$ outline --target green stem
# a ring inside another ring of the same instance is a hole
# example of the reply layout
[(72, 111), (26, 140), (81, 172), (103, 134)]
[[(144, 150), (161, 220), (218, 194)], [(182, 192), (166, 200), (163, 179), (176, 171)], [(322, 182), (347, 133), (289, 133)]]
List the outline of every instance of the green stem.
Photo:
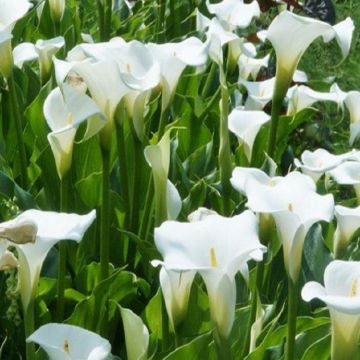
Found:
[(162, 41), (163, 37), (163, 31), (165, 16), (166, 4), (166, 0), (158, 0), (157, 3), (158, 8), (159, 12), (157, 20), (156, 29), (156, 38), (158, 43)]
[[(65, 288), (66, 266), (66, 243), (64, 238), (59, 244), (59, 267), (58, 271), (57, 294), (57, 299), (56, 318), (57, 322), (62, 322), (64, 317), (64, 296)], [(68, 198), (69, 174), (66, 174), (60, 181), (60, 212), (67, 212), (68, 202)]]
[(169, 319), (166, 308), (164, 298), (162, 295), (161, 310), (162, 338), (162, 350), (165, 352), (169, 347), (170, 332), (169, 331)]
[(295, 347), (296, 325), (297, 308), (298, 302), (298, 282), (294, 283), (293, 281), (289, 276), (288, 281), (288, 309), (287, 328), (288, 332), (287, 333), (287, 338), (285, 352), (285, 360), (293, 360), (295, 357)]
[(246, 331), (245, 340), (243, 349), (242, 354), (240, 357), (241, 359), (245, 357), (246, 354), (250, 352), (251, 340), (251, 328), (256, 320), (257, 309), (258, 305), (258, 299), (260, 299), (260, 293), (262, 288), (264, 269), (264, 261), (257, 263), (256, 268), (255, 281), (254, 286), (252, 292), (251, 304), (250, 313), (248, 324)]
[(103, 161), (102, 172), (102, 197), (101, 214), (100, 237), (100, 258), (101, 276), (101, 280), (104, 280), (109, 277), (109, 254), (110, 238), (109, 240), (110, 232), (110, 153), (106, 150), (102, 148), (102, 157)]
[(158, 133), (158, 138), (161, 139), (161, 138), (164, 133), (165, 127), (166, 125), (169, 112), (169, 108), (163, 109), (162, 107), (161, 112), (159, 124)]
[(213, 335), (214, 335), (215, 347), (217, 354), (218, 360), (231, 360), (232, 358), (231, 349), (231, 345), (228, 339), (225, 339), (218, 334), (216, 330), (214, 330)]
[(220, 68), (221, 73), (223, 74), (223, 78), (221, 82), (221, 90), (220, 113), (220, 136), (219, 155), (219, 159), (220, 177), (222, 188), (223, 193), (224, 209), (224, 215), (231, 215), (231, 197), (232, 187), (230, 181), (231, 176), (232, 172), (231, 153), (229, 136), (228, 123), (229, 101), (229, 93), (224, 76), (222, 68)]
[(202, 90), (201, 95), (204, 99), (205, 98), (209, 95), (211, 87), (213, 83), (217, 73), (217, 64), (214, 62), (212, 62), (206, 81)]
[(104, 15), (104, 40), (107, 41), (110, 39), (111, 31), (112, 10), (112, 0), (106, 0)]
[(174, 34), (173, 32), (174, 37), (176, 37), (180, 35), (180, 19), (178, 19), (177, 12), (175, 8), (176, 1), (174, 0), (170, 0), (169, 3), (170, 12), (170, 16), (172, 23), (172, 24), (174, 27)]
[(159, 177), (157, 178), (154, 177), (155, 197), (155, 226), (160, 226), (163, 221), (167, 220), (167, 203), (166, 199), (167, 187), (167, 183), (166, 179), (163, 179)]
[(152, 175), (150, 175), (146, 194), (143, 213), (141, 219), (139, 227), (139, 231), (138, 234), (140, 238), (146, 240), (147, 238), (147, 230), (149, 226), (148, 225), (151, 221), (151, 211), (153, 207), (153, 198), (154, 194), (153, 183), (153, 179)]
[[(29, 337), (35, 330), (34, 317), (34, 301), (35, 300), (31, 299), (26, 309), (24, 309), (24, 321), (25, 335), (25, 339)], [(31, 342), (30, 343), (26, 342), (26, 360), (34, 360), (36, 359), (35, 352), (35, 344)]]
[(105, 16), (104, 6), (103, 5), (102, 0), (97, 0), (97, 4), (98, 20), (99, 29), (100, 37), (100, 41), (106, 41), (105, 30), (104, 26)]
[(8, 84), (10, 105), (15, 127), (17, 142), (19, 154), (20, 170), (20, 183), (21, 187), (26, 188), (28, 183), (27, 168), (27, 160), (26, 155), (25, 144), (23, 138), (22, 121), (22, 117), (16, 91), (16, 87), (13, 75), (8, 78)]

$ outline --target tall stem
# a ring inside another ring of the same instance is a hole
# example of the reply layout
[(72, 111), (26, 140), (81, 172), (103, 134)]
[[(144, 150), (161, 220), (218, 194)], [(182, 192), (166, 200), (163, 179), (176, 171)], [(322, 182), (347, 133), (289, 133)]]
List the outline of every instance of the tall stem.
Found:
[(215, 329), (214, 332), (215, 348), (218, 356), (218, 360), (231, 360), (232, 358), (231, 349), (231, 345), (228, 339), (224, 339), (222, 336), (221, 337)]
[(108, 41), (110, 39), (111, 31), (112, 10), (112, 0), (106, 0), (105, 6), (104, 17), (104, 40)]
[(222, 187), (224, 203), (224, 211), (225, 215), (230, 215), (231, 211), (231, 198), (230, 198), (232, 190), (230, 180), (232, 172), (231, 154), (230, 145), (228, 125), (229, 99), (229, 92), (227, 86), (224, 71), (220, 65), (221, 81), (221, 90), (220, 113), (220, 133), (219, 158), (220, 178)]
[(159, 12), (157, 20), (156, 29), (156, 36), (157, 42), (161, 42), (163, 39), (163, 30), (165, 18), (166, 2), (166, 0), (157, 0), (157, 3)]
[(99, 29), (100, 37), (100, 41), (104, 41), (106, 40), (104, 24), (105, 18), (105, 13), (104, 6), (102, 2), (102, 0), (97, 0), (97, 4), (98, 20)]
[[(66, 266), (66, 243), (64, 238), (59, 244), (59, 267), (58, 271), (57, 294), (57, 299), (56, 318), (58, 322), (62, 322), (64, 315), (64, 294), (65, 288)], [(68, 207), (68, 194), (69, 178), (69, 174), (66, 174), (60, 181), (60, 212), (66, 212)]]
[(101, 215), (100, 238), (100, 258), (101, 276), (101, 280), (105, 280), (109, 275), (109, 254), (110, 238), (109, 240), (110, 232), (110, 152), (102, 147), (102, 157), (103, 161), (102, 170), (102, 196)]
[(27, 163), (25, 146), (23, 138), (22, 119), (20, 108), (16, 91), (15, 82), (13, 76), (8, 77), (8, 83), (10, 106), (11, 110), (15, 127), (17, 142), (18, 149), (19, 153), (20, 171), (20, 185), (24, 188), (26, 188), (28, 183), (27, 168)]
[(146, 194), (145, 199), (143, 212), (140, 223), (139, 228), (138, 234), (141, 239), (147, 240), (147, 233), (148, 235), (147, 229), (149, 228), (149, 224), (151, 221), (152, 217), (151, 215), (153, 207), (153, 197), (154, 193), (153, 184), (153, 180), (152, 173), (149, 178), (149, 180)]
[(287, 326), (288, 328), (286, 345), (285, 352), (285, 360), (293, 360), (295, 355), (295, 347), (296, 325), (297, 308), (298, 302), (298, 281), (294, 282), (289, 276), (288, 281), (288, 311)]
[[(34, 320), (34, 301), (35, 300), (31, 299), (26, 309), (24, 309), (24, 322), (25, 334), (25, 338), (27, 338), (33, 333), (35, 329)], [(35, 352), (35, 344), (31, 342), (31, 343), (26, 342), (26, 360), (34, 360), (36, 359)]]
[(168, 349), (169, 345), (170, 332), (169, 331), (169, 319), (166, 308), (164, 297), (162, 296), (161, 308), (162, 330), (162, 350), (165, 351)]
[(210, 90), (215, 78), (217, 71), (217, 64), (214, 62), (212, 62), (206, 81), (203, 88), (201, 92), (202, 97), (206, 98), (209, 94)]

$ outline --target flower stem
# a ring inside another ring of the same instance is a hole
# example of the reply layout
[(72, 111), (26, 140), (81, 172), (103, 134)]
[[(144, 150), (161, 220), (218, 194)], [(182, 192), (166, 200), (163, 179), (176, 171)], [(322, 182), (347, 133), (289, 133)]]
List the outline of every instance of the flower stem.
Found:
[(106, 0), (104, 14), (104, 40), (108, 41), (110, 39), (111, 31), (112, 12), (112, 0)]
[(164, 297), (162, 295), (161, 300), (162, 298), (161, 305), (161, 315), (162, 323), (161, 321), (162, 329), (162, 350), (165, 351), (168, 349), (169, 345), (169, 340), (170, 336), (169, 329), (169, 319), (166, 308)]
[(20, 171), (20, 183), (21, 187), (26, 188), (28, 183), (27, 168), (27, 163), (25, 146), (23, 138), (22, 121), (22, 117), (16, 91), (16, 87), (13, 75), (8, 78), (8, 86), (9, 92), (10, 106), (14, 122), (16, 134), (18, 149), (19, 153)]
[[(58, 272), (57, 295), (57, 299), (56, 318), (57, 322), (62, 322), (64, 315), (64, 295), (65, 287), (66, 265), (66, 243), (64, 238), (59, 244), (59, 267)], [(68, 194), (69, 178), (69, 174), (66, 174), (60, 181), (60, 212), (67, 212), (68, 202)]]
[(99, 29), (100, 37), (100, 41), (104, 41), (106, 40), (105, 31), (105, 27), (104, 23), (105, 19), (105, 13), (104, 6), (102, 2), (102, 0), (97, 0), (97, 4), (98, 20)]
[(166, 0), (157, 0), (158, 12), (157, 22), (156, 27), (156, 38), (157, 42), (161, 42), (163, 38), (163, 31), (165, 16), (166, 4)]
[(223, 338), (215, 329), (213, 333), (214, 335), (215, 347), (217, 355), (218, 355), (218, 360), (231, 360), (232, 358), (231, 349), (231, 345), (228, 339)]
[(152, 174), (150, 174), (145, 200), (143, 212), (140, 223), (139, 228), (138, 234), (141, 239), (147, 240), (148, 234), (149, 223), (151, 222), (152, 217), (151, 215), (153, 207), (153, 194), (154, 196), (153, 190), (154, 192), (153, 185), (153, 179)]
[[(25, 339), (29, 337), (34, 331), (35, 330), (34, 319), (34, 301), (35, 300), (31, 299), (26, 309), (24, 309), (24, 321), (25, 335)], [(36, 356), (35, 355), (35, 344), (30, 342), (30, 343), (26, 342), (26, 359), (29, 360), (35, 360)]]
[(225, 78), (222, 67), (220, 67), (220, 70), (223, 75), (223, 78), (221, 82), (221, 90), (220, 113), (220, 131), (219, 158), (220, 178), (222, 187), (224, 203), (224, 215), (230, 215), (231, 211), (231, 195), (232, 189), (230, 181), (232, 170), (231, 155), (229, 135), (228, 124), (229, 100), (229, 92), (227, 87)]
[(289, 276), (288, 281), (288, 311), (287, 326), (288, 328), (286, 345), (285, 352), (285, 360), (293, 360), (295, 357), (295, 346), (296, 326), (296, 322), (298, 299), (298, 281), (294, 282)]
[(102, 197), (101, 214), (100, 237), (100, 258), (101, 276), (101, 280), (105, 280), (109, 275), (109, 249), (110, 241), (109, 237), (110, 233), (110, 152), (102, 148), (102, 157), (103, 161), (102, 172)]

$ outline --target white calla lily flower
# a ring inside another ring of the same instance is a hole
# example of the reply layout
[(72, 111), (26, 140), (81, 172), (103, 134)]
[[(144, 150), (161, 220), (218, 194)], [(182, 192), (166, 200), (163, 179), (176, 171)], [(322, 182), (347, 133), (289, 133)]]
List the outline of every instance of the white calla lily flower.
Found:
[(298, 172), (291, 172), (276, 184), (264, 185), (250, 178), (246, 184), (246, 194), (248, 198), (247, 207), (257, 213), (263, 213), (272, 214), (275, 221), (278, 233), (283, 246), (285, 268), (288, 274), (294, 283), (297, 282), (300, 270), (303, 246), (306, 234), (312, 225), (320, 221), (324, 221), (328, 222), (332, 219), (334, 211), (334, 201), (333, 196), (329, 194), (322, 196), (316, 193), (316, 188), (315, 184), (311, 178)]
[(62, 19), (64, 14), (66, 2), (65, 0), (49, 0), (50, 13), (52, 20), (56, 23), (62, 22), (61, 21)]
[(52, 59), (55, 54), (65, 45), (64, 37), (60, 36), (55, 38), (47, 40), (37, 40), (35, 44), (29, 43), (22, 43), (15, 47), (13, 51), (14, 61), (15, 65), (21, 68), (24, 62), (31, 61), (35, 59), (39, 59), (40, 69), (40, 75), (43, 82), (48, 79), (51, 71), (52, 63)]
[(339, 165), (335, 168), (328, 171), (328, 173), (335, 181), (337, 183), (341, 185), (353, 185), (359, 204), (360, 202), (360, 176), (359, 178), (360, 170), (360, 161), (346, 161)]
[(123, 323), (124, 328), (127, 357), (128, 360), (146, 360), (149, 343), (149, 332), (147, 328), (144, 324), (141, 318), (132, 311), (131, 310), (120, 307), (121, 315)]
[(293, 80), (295, 82), (305, 83), (308, 82), (308, 78), (307, 74), (303, 71), (296, 69), (294, 73)]
[(338, 87), (332, 87), (329, 92), (319, 92), (312, 89), (306, 86), (302, 85), (298, 86), (296, 85), (288, 90), (287, 95), (289, 99), (289, 103), (287, 113), (287, 115), (294, 115), (301, 110), (311, 106), (315, 103), (319, 101), (328, 101), (337, 103), (338, 106), (342, 106), (342, 99), (339, 95), (337, 91)]
[(122, 80), (117, 63), (114, 60), (110, 59), (107, 61), (101, 61), (94, 63), (87, 61), (78, 62), (73, 65), (71, 69), (79, 75), (85, 82), (93, 100), (94, 100), (105, 116), (107, 121), (100, 134), (101, 145), (109, 151), (111, 143), (114, 117), (117, 107), (122, 99), (131, 91)]
[(150, 43), (146, 45), (156, 60), (160, 64), (162, 95), (162, 112), (169, 106), (170, 102), (174, 95), (178, 81), (182, 73), (186, 66), (201, 67), (207, 62), (208, 44), (202, 42), (198, 39), (194, 37), (190, 37), (180, 42), (160, 44)]
[(58, 174), (60, 179), (69, 171), (72, 161), (72, 153), (74, 141), (77, 129), (80, 124), (88, 119), (88, 124), (86, 133), (84, 136), (85, 139), (89, 138), (101, 130), (105, 123), (105, 118), (99, 108), (93, 100), (85, 94), (81, 93), (69, 85), (63, 84), (62, 93), (60, 88), (56, 88), (49, 94), (44, 103), (44, 115), (49, 126), (52, 131), (48, 135), (48, 139), (54, 156)]
[(267, 68), (270, 57), (270, 55), (266, 55), (265, 57), (261, 58), (255, 58), (244, 55), (246, 54), (241, 54), (238, 61), (239, 73), (239, 77), (245, 80), (247, 80), (250, 75), (252, 79), (255, 80), (261, 68), (263, 67)]
[(360, 274), (360, 262), (334, 260), (326, 267), (324, 275), (324, 286), (316, 282), (310, 282), (306, 283), (302, 290), (302, 298), (306, 301), (310, 301), (315, 298), (317, 298), (326, 303), (330, 313), (332, 324), (332, 351), (331, 358), (334, 360), (345, 359), (354, 360), (358, 359), (358, 342), (360, 330), (360, 294), (359, 290)]
[(339, 165), (345, 161), (350, 160), (354, 158), (358, 152), (354, 149), (346, 153), (337, 155), (329, 153), (327, 150), (321, 148), (314, 151), (305, 150), (301, 156), (301, 161), (295, 158), (294, 163), (297, 168), (300, 168), (303, 173), (309, 176), (313, 179), (315, 183), (319, 180), (324, 173), (335, 168)]
[(181, 198), (176, 188), (168, 178), (170, 163), (170, 129), (163, 136), (157, 145), (147, 145), (144, 151), (145, 158), (152, 170), (154, 180), (155, 194), (157, 201), (156, 211), (161, 213), (161, 217), (168, 219), (176, 219), (180, 212), (182, 207)]
[(275, 82), (275, 78), (271, 78), (263, 81), (247, 81), (241, 78), (238, 80), (238, 84), (242, 85), (247, 89), (248, 95), (245, 105), (245, 110), (261, 110), (271, 101), (273, 94)]
[(360, 227), (360, 206), (356, 208), (350, 208), (336, 204), (335, 209), (335, 214), (337, 221), (337, 225), (336, 230), (334, 236), (334, 253), (337, 258), (342, 253), (347, 247), (351, 239), (354, 234)]
[(344, 101), (345, 104), (349, 112), (350, 116), (350, 133), (349, 144), (352, 145), (359, 136), (360, 134), (360, 92), (358, 91), (350, 91), (350, 92), (346, 94)]
[[(235, 314), (235, 304), (236, 296), (235, 275), (240, 271), (246, 279), (248, 276), (247, 261), (251, 259), (262, 261), (262, 255), (266, 248), (261, 245), (258, 238), (258, 223), (255, 215), (248, 210), (240, 215), (230, 218), (226, 218), (219, 215), (208, 215), (202, 220), (189, 223), (184, 223), (172, 221), (166, 221), (159, 227), (155, 229), (155, 243), (164, 260), (163, 265), (166, 271), (175, 271), (179, 272), (190, 271), (198, 272), (202, 276), (208, 292), (211, 317), (218, 334), (223, 338), (227, 338), (231, 330)], [(242, 237), (238, 236), (240, 230)]]
[(277, 87), (281, 94), (285, 94), (292, 78), (295, 70), (303, 54), (312, 42), (317, 38), (321, 36), (327, 42), (335, 38), (339, 45), (344, 59), (349, 53), (354, 25), (350, 17), (334, 26), (329, 25), (329, 24), (312, 18), (300, 16), (288, 11), (283, 11), (274, 19), (268, 29), (266, 37), (272, 44), (275, 50), (277, 59)]
[(16, 22), (17, 21), (24, 16), (33, 5), (27, 0), (19, 0), (15, 1), (11, 0), (0, 0), (0, 68), (0, 74), (6, 78), (10, 77), (12, 73), (13, 63), (13, 57), (12, 53), (11, 40), (12, 36), (11, 33)]
[(111, 347), (110, 342), (97, 334), (77, 326), (65, 324), (49, 323), (50, 324), (43, 325), (27, 338), (26, 342), (33, 342), (39, 344), (45, 351), (51, 360), (104, 360), (110, 355)]
[(245, 154), (250, 163), (251, 159), (253, 145), (255, 141), (256, 136), (262, 125), (263, 125), (270, 121), (270, 116), (262, 111), (250, 111), (235, 109), (229, 114), (228, 122), (229, 130), (237, 136), (239, 143), (244, 145)]
[(242, 0), (224, 0), (220, 3), (212, 4), (207, 0), (206, 3), (209, 12), (217, 17), (219, 21), (226, 25), (231, 31), (238, 27), (241, 28), (245, 28), (249, 26), (253, 18), (256, 18), (260, 16), (260, 9), (259, 5), (257, 1), (253, 1), (250, 3), (246, 3)]
[[(95, 210), (85, 215), (69, 214), (63, 213), (49, 212), (37, 210), (27, 210), (14, 219), (1, 224), (1, 229), (9, 229), (18, 227), (19, 224), (27, 224), (28, 231), (25, 232), (27, 237), (34, 233), (29, 230), (35, 229), (36, 239), (34, 243), (16, 244), (19, 257), (19, 286), (23, 305), (25, 312), (35, 294), (42, 265), (51, 247), (61, 240), (73, 240), (80, 242), (85, 232), (93, 222), (96, 216)], [(23, 239), (24, 231), (19, 231), (14, 239), (19, 243)]]

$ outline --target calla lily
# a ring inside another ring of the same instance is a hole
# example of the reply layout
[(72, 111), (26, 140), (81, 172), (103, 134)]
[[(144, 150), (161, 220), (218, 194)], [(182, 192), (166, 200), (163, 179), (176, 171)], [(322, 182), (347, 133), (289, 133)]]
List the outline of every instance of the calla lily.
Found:
[(61, 20), (64, 14), (65, 8), (65, 0), (49, 0), (50, 14), (52, 19), (55, 23), (59, 23)]
[(325, 302), (330, 312), (332, 324), (332, 353), (331, 359), (336, 360), (345, 359), (354, 360), (358, 359), (358, 342), (360, 330), (360, 293), (358, 288), (360, 279), (360, 262), (334, 260), (326, 267), (324, 275), (324, 286), (316, 282), (309, 282), (303, 287), (301, 295), (305, 301), (310, 301), (315, 298), (317, 298)]
[(202, 32), (206, 31), (207, 43), (210, 45), (208, 50), (210, 58), (219, 65), (223, 65), (223, 47), (228, 43), (229, 53), (229, 64), (232, 68), (236, 63), (241, 53), (247, 56), (252, 57), (256, 56), (256, 50), (253, 44), (245, 44), (243, 38), (239, 38), (235, 33), (224, 27), (222, 23), (215, 17), (211, 19), (208, 18), (202, 14), (197, 10), (197, 30)]
[(349, 142), (351, 146), (359, 136), (360, 134), (360, 92), (358, 91), (350, 91), (346, 96), (344, 102), (350, 114), (350, 135)]
[(244, 28), (249, 26), (253, 18), (260, 16), (260, 9), (257, 1), (253, 1), (250, 3), (244, 3), (243, 0), (224, 0), (220, 3), (212, 4), (207, 0), (206, 3), (208, 10), (211, 14), (215, 14), (218, 19), (224, 24), (228, 26), (231, 31), (238, 27), (240, 28)]
[(328, 222), (332, 219), (334, 210), (334, 201), (333, 196), (329, 194), (322, 196), (316, 193), (316, 189), (315, 184), (311, 178), (298, 172), (290, 173), (276, 184), (264, 185), (250, 178), (246, 184), (246, 194), (248, 198), (247, 207), (255, 212), (272, 214), (275, 221), (278, 233), (283, 246), (285, 268), (292, 281), (296, 283), (300, 272), (303, 244), (307, 233), (311, 226), (317, 222), (324, 221)]
[(327, 23), (314, 19), (297, 15), (288, 11), (283, 11), (273, 20), (268, 30), (266, 37), (272, 44), (275, 50), (277, 59), (277, 87), (280, 92), (278, 96), (281, 97), (285, 95), (296, 68), (303, 54), (311, 43), (317, 38), (321, 36), (327, 42), (335, 38), (341, 49), (344, 59), (349, 53), (354, 26), (350, 17), (334, 26), (332, 26)]
[(247, 79), (248, 79), (250, 75), (252, 79), (255, 80), (259, 72), (262, 67), (268, 67), (268, 63), (271, 55), (267, 55), (263, 58), (259, 58), (259, 59), (247, 56), (243, 54), (241, 54), (238, 61), (239, 73), (239, 77), (246, 80)]
[(110, 355), (111, 347), (110, 342), (95, 333), (73, 325), (53, 323), (50, 323), (42, 326), (26, 339), (27, 342), (33, 342), (39, 344), (45, 351), (51, 360), (76, 360), (80, 359), (85, 360), (104, 360)]
[(14, 2), (13, 0), (0, 0), (0, 67), (0, 72), (5, 78), (9, 78), (12, 73), (13, 64), (13, 60), (11, 44), (11, 40), (12, 36), (11, 33), (16, 22), (18, 20), (23, 17), (32, 6), (32, 4), (27, 0), (18, 0)]
[[(248, 210), (240, 215), (230, 218), (226, 218), (219, 215), (207, 215), (203, 220), (190, 223), (183, 223), (172, 221), (166, 221), (159, 227), (155, 229), (155, 243), (164, 260), (163, 265), (166, 271), (175, 271), (179, 272), (190, 271), (196, 271), (202, 276), (208, 292), (211, 317), (218, 334), (223, 338), (228, 338), (234, 320), (236, 295), (235, 274), (240, 271), (247, 278), (248, 274), (247, 261), (252, 258), (258, 261), (262, 261), (262, 254), (265, 249), (259, 242), (256, 216)], [(238, 236), (240, 230), (242, 237)]]
[(43, 82), (47, 80), (50, 74), (52, 65), (52, 58), (55, 53), (65, 45), (64, 37), (60, 36), (55, 38), (47, 40), (37, 40), (36, 44), (28, 43), (24, 43), (20, 44), (14, 48), (13, 54), (14, 58), (14, 64), (21, 68), (24, 62), (30, 61), (38, 58), (40, 66), (40, 75)]
[(202, 67), (207, 61), (208, 45), (203, 43), (198, 39), (194, 37), (190, 37), (180, 42), (176, 43), (157, 44), (151, 43), (147, 44), (147, 46), (156, 60), (160, 63), (162, 94), (162, 112), (169, 106), (171, 100), (174, 95), (178, 81), (182, 73), (186, 66)]
[[(85, 82), (91, 94), (92, 98), (104, 114), (107, 121), (100, 134), (101, 145), (105, 148), (109, 150), (111, 145), (112, 131), (115, 112), (118, 105), (125, 95), (129, 93), (130, 89), (126, 86), (122, 80), (118, 66), (115, 61), (111, 59), (107, 61), (101, 61), (94, 63), (88, 61), (84, 61), (76, 63), (72, 66), (72, 70), (78, 74)], [(97, 127), (98, 127), (98, 124), (93, 124)], [(94, 133), (92, 129), (90, 133)]]
[(36, 239), (34, 243), (29, 243), (16, 245), (19, 257), (19, 286), (24, 310), (26, 311), (31, 300), (35, 295), (36, 288), (40, 274), (42, 264), (52, 246), (61, 240), (73, 240), (80, 242), (85, 232), (95, 219), (96, 215), (95, 209), (86, 215), (68, 214), (42, 211), (38, 210), (27, 210), (14, 219), (1, 224), (1, 229), (10, 229), (16, 227), (20, 224), (28, 224), (25, 232), (19, 231), (12, 237), (18, 242), (24, 239), (24, 232), (27, 238), (33, 236), (35, 230), (36, 235)]
[(272, 99), (275, 81), (275, 78), (271, 78), (263, 81), (255, 82), (245, 80), (240, 78), (238, 81), (238, 83), (244, 86), (248, 92), (248, 96), (245, 105), (245, 110), (262, 110)]
[(180, 212), (181, 208), (181, 199), (175, 186), (168, 179), (168, 175), (170, 163), (170, 131), (167, 131), (157, 145), (149, 145), (145, 148), (144, 153), (147, 162), (151, 166), (154, 180), (156, 203), (156, 211), (158, 219), (162, 218), (163, 220), (168, 219), (176, 219)]
[(328, 171), (328, 173), (338, 184), (343, 185), (353, 185), (359, 204), (360, 202), (360, 180), (359, 176), (360, 172), (360, 161), (346, 161), (341, 164), (333, 169)]
[(334, 236), (334, 253), (337, 258), (347, 247), (352, 237), (357, 230), (360, 226), (360, 206), (356, 208), (350, 208), (339, 205), (335, 206), (335, 214), (337, 221), (337, 227)]
[(246, 111), (238, 109), (234, 109), (230, 114), (228, 119), (229, 129), (232, 132), (238, 137), (239, 143), (244, 145), (244, 150), (247, 158), (250, 162), (251, 160), (253, 144), (254, 144), (256, 136), (262, 125), (270, 121), (270, 116), (262, 111)]
[(147, 328), (144, 324), (141, 318), (129, 309), (127, 309), (120, 307), (121, 315), (124, 327), (127, 356), (127, 360), (146, 360), (149, 343), (149, 332)]
[(301, 161), (297, 159), (293, 160), (296, 167), (300, 168), (303, 173), (311, 177), (314, 181), (316, 183), (324, 173), (337, 167), (341, 163), (354, 157), (357, 152), (358, 151), (354, 150), (343, 154), (335, 155), (330, 153), (324, 149), (318, 149), (313, 152), (306, 150), (302, 153), (301, 157)]
[(329, 93), (315, 91), (308, 87), (303, 85), (299, 86), (295, 86), (289, 89), (287, 96), (290, 98), (287, 113), (287, 115), (293, 115), (305, 108), (309, 107), (316, 102), (321, 101), (329, 101), (337, 103), (339, 107), (342, 105), (342, 99), (339, 95), (337, 91), (338, 87), (332, 86)]
[(88, 138), (98, 132), (105, 124), (105, 119), (100, 110), (93, 100), (86, 95), (81, 93), (69, 85), (64, 84), (62, 93), (60, 88), (56, 88), (49, 94), (44, 103), (44, 115), (48, 124), (52, 131), (47, 137), (54, 155), (57, 170), (60, 180), (67, 173), (71, 166), (73, 145), (77, 129), (80, 124), (88, 119), (89, 123), (84, 138)]
[(307, 74), (303, 71), (296, 69), (294, 73), (293, 80), (295, 82), (305, 83), (308, 82), (308, 78)]

